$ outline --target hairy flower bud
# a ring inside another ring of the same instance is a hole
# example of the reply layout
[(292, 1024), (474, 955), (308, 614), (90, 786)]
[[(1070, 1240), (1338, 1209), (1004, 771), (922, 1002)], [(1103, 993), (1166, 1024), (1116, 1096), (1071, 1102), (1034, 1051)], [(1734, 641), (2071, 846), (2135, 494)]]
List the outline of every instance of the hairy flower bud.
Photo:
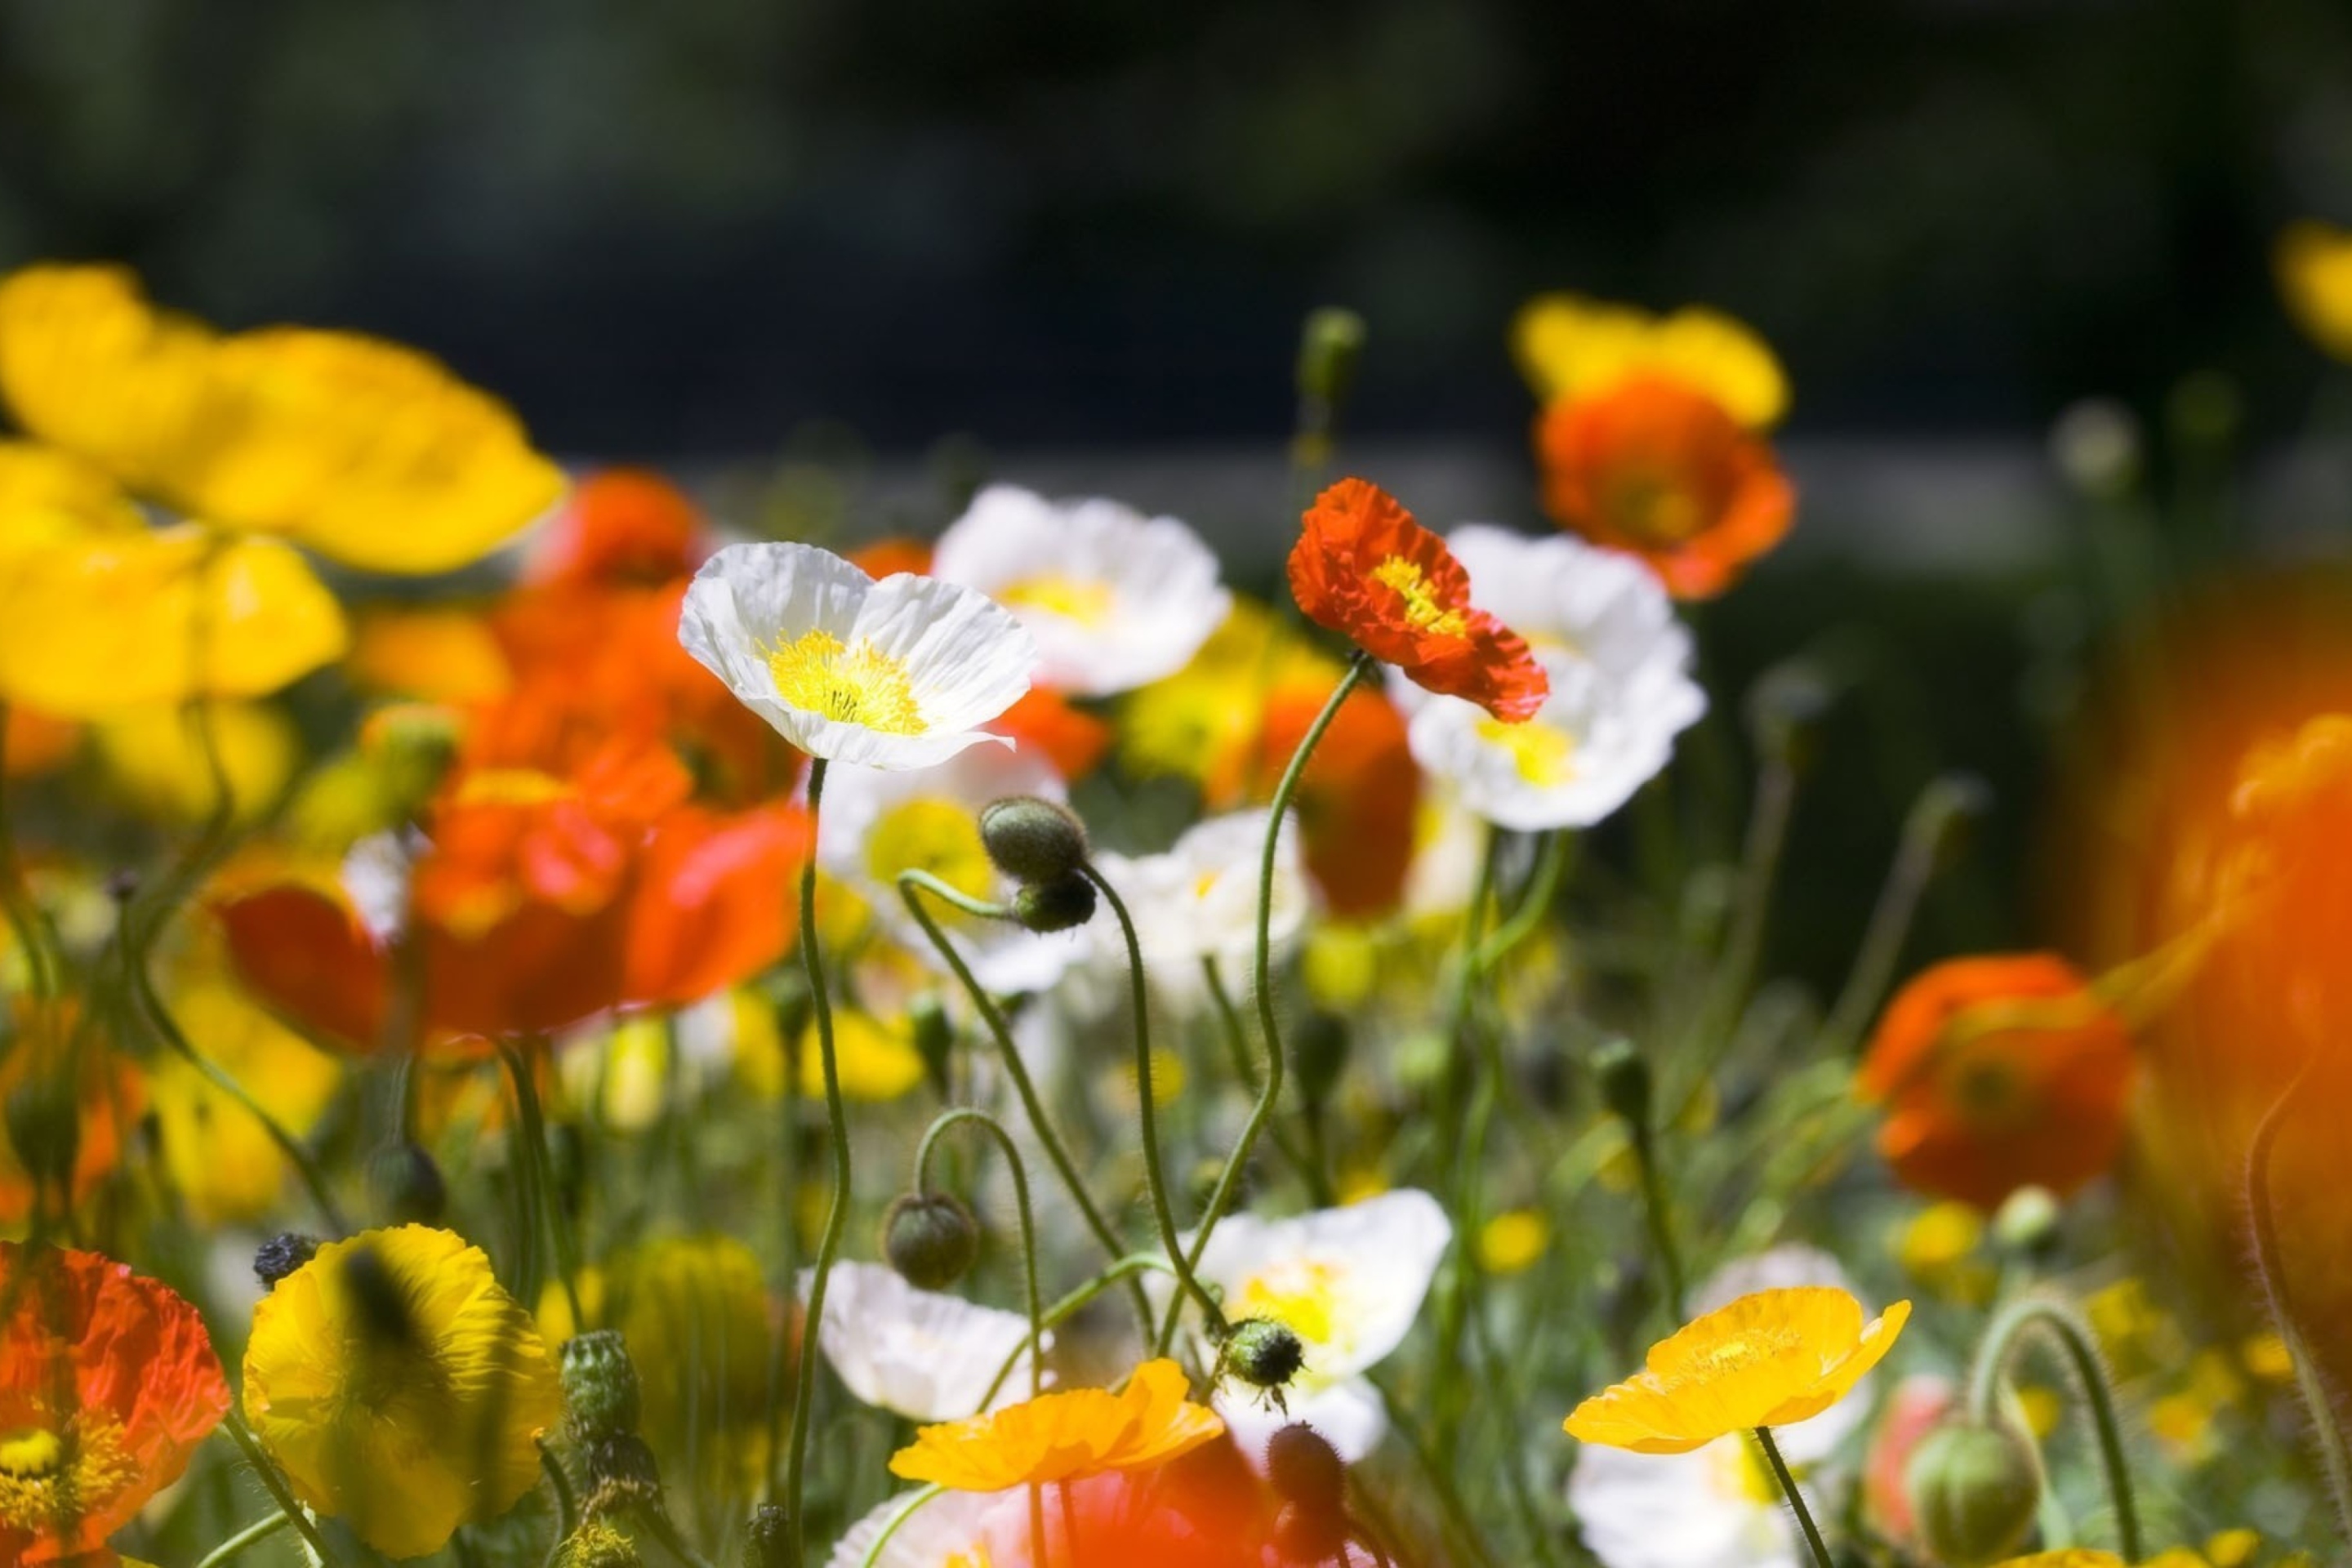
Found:
[(1024, 795), (1003, 798), (988, 804), (979, 814), (979, 826), (983, 845), (992, 861), (1006, 875), (1024, 884), (1049, 883), (1073, 876), (1087, 859), (1088, 845), (1082, 823), (1066, 806), (1039, 797)]
[(1367, 337), (1367, 323), (1358, 312), (1339, 307), (1322, 307), (1310, 311), (1303, 324), (1297, 374), (1298, 395), (1328, 405), (1343, 402), (1349, 392)]
[(1245, 1383), (1259, 1390), (1275, 1393), (1286, 1386), (1304, 1366), (1305, 1349), (1297, 1333), (1280, 1321), (1265, 1318), (1248, 1318), (1232, 1326), (1221, 1350), (1224, 1366)]
[(565, 1428), (573, 1441), (585, 1448), (608, 1437), (635, 1432), (640, 1417), (640, 1384), (620, 1331), (604, 1329), (579, 1334), (564, 1342), (558, 1355), (565, 1403)]
[(1351, 1045), (1349, 1025), (1342, 1016), (1319, 1008), (1309, 1012), (1292, 1033), (1291, 1050), (1300, 1100), (1311, 1107), (1322, 1103), (1337, 1082), (1347, 1063)]
[(885, 1217), (881, 1249), (896, 1272), (920, 1289), (942, 1289), (963, 1277), (977, 1260), (981, 1230), (970, 1211), (953, 1196), (933, 1194), (909, 1194), (895, 1199)]
[(256, 1253), (253, 1263), (254, 1273), (265, 1289), (274, 1289), (278, 1282), (309, 1262), (315, 1255), (320, 1244), (317, 1238), (297, 1233), (289, 1232), (280, 1234), (264, 1242)]
[(1268, 1479), (1275, 1492), (1290, 1503), (1308, 1512), (1337, 1514), (1343, 1510), (1347, 1468), (1332, 1445), (1310, 1426), (1294, 1422), (1276, 1430), (1267, 1443), (1265, 1453)]
[(35, 1053), (36, 1065), (30, 1077), (8, 1093), (4, 1108), (6, 1134), (18, 1162), (37, 1189), (63, 1195), (70, 1192), (79, 1152), (79, 1110), (71, 1077), (62, 1063), (42, 1064)]
[(1024, 883), (1015, 892), (1011, 903), (1015, 920), (1030, 931), (1043, 934), (1067, 930), (1085, 924), (1094, 915), (1097, 900), (1097, 889), (1084, 876), (1074, 874), (1048, 882)]
[(2042, 1492), (2042, 1474), (2038, 1454), (2023, 1436), (2007, 1425), (1986, 1426), (1964, 1421), (1944, 1426), (1921, 1441), (1905, 1469), (1906, 1483), (1919, 1535), (1938, 1560), (1958, 1568), (1973, 1568), (2007, 1558), (2035, 1521)]
[(633, 1432), (610, 1436), (586, 1447), (586, 1463), (589, 1489), (583, 1506), (586, 1516), (593, 1520), (637, 1510), (658, 1510), (665, 1505), (657, 1464), (648, 1445)]

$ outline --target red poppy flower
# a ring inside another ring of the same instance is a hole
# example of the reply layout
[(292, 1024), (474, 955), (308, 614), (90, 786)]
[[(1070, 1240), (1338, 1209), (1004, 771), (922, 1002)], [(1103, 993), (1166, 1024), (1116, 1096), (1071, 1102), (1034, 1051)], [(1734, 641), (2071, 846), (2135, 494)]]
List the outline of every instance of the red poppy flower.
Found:
[(1432, 691), (1465, 698), (1506, 722), (1523, 722), (1538, 710), (1549, 692), (1548, 680), (1522, 637), (1471, 605), (1469, 576), (1437, 535), (1421, 527), (1394, 498), (1366, 480), (1347, 478), (1325, 490), (1304, 515), (1304, 531), (1288, 560), (1288, 577), (1296, 599), (1309, 618), (1352, 639), (1360, 647)]
[(600, 471), (578, 482), (533, 556), (527, 574), (530, 581), (646, 584), (665, 583), (690, 575), (704, 557), (702, 519), (693, 501), (667, 478), (650, 470), (623, 468)]
[(2042, 1185), (2063, 1196), (2106, 1170), (2122, 1146), (2134, 1068), (2132, 1044), (2122, 1022), (2069, 963), (2053, 955), (2035, 953), (1960, 959), (1936, 965), (1912, 979), (1887, 1006), (1857, 1077), (1860, 1090), (1887, 1108), (1877, 1145), (1904, 1182), (1917, 1190), (1992, 1209), (2020, 1186)]
[(226, 1381), (195, 1309), (167, 1288), (98, 1254), (0, 1242), (0, 1301), (9, 1304), (9, 1318), (0, 1332), (0, 1558), (30, 1565), (94, 1552), (152, 1496), (181, 1475), (196, 1444), (218, 1423), (229, 1405)]
[(1538, 416), (1534, 433), (1546, 508), (1560, 524), (1594, 542), (1639, 556), (1651, 565), (1677, 597), (1701, 598), (1719, 594), (1734, 582), (1749, 561), (1769, 550), (1786, 534), (1794, 515), (1794, 492), (1766, 443), (1741, 426), (1715, 399), (1680, 382), (1658, 375), (1639, 375), (1600, 394), (1556, 402)]

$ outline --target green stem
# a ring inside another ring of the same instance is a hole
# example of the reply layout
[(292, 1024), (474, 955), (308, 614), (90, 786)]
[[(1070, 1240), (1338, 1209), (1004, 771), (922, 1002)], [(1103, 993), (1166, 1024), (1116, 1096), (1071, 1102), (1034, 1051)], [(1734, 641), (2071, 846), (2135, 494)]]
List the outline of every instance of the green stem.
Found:
[(980, 1127), (1000, 1145), (1008, 1162), (1015, 1194), (1020, 1229), (1029, 1337), (1031, 1397), (1042, 1394), (1043, 1328), (1034, 1217), (1026, 1171), (1019, 1149), (1003, 1125), (987, 1112), (969, 1107), (948, 1110), (934, 1120), (921, 1140), (916, 1157), (916, 1189), (928, 1194), (929, 1161), (940, 1136), (958, 1125), (970, 1124)]
[(224, 1542), (196, 1563), (195, 1568), (215, 1568), (229, 1562), (249, 1546), (268, 1539), (291, 1524), (291, 1516), (281, 1511), (268, 1516), (244, 1529)]
[[(816, 863), (813, 853), (802, 868), (799, 905), (799, 940), (811, 993), (832, 1151), (832, 1193), (814, 1262), (803, 1321), (813, 1334), (822, 1322), (827, 1285), (845, 1226), (853, 1177), (847, 1123), (841, 1089), (830, 999), (824, 974), (816, 915)], [(796, 1364), (783, 1499), (791, 1530), (791, 1562), (796, 1568), (805, 1556), (803, 1497), (806, 1457), (814, 1404), (816, 1356), (805, 1337)], [(810, 843), (815, 842), (828, 760), (813, 758), (807, 785)]]
[[(1163, 1248), (1174, 1267), (1182, 1292), (1190, 1292), (1200, 1304), (1213, 1339), (1221, 1338), (1224, 1321), (1221, 1302), (1202, 1287), (1183, 1254), (1161, 1165), (1153, 1080), (1146, 973), (1137, 933), (1127, 908), (1112, 884), (1089, 862), (1078, 868), (1108, 902), (1122, 932), (1129, 960), (1139, 1123), (1147, 1188)], [(1156, 1348), (1160, 1354), (1166, 1354), (1170, 1330), (1164, 1330)]]
[(1967, 1408), (1978, 1422), (1989, 1424), (1998, 1418), (2000, 1393), (2008, 1366), (2028, 1332), (2040, 1329), (2056, 1341), (2069, 1363), (2091, 1416), (2116, 1521), (2118, 1545), (2126, 1563), (2140, 1562), (2143, 1547), (2134, 1493), (2114, 1397), (2090, 1328), (2069, 1306), (2047, 1297), (2030, 1297), (2015, 1301), (1997, 1314), (1983, 1337), (1969, 1379)]
[(1823, 1056), (1843, 1055), (1852, 1049), (1885, 994), (1925, 890), (1933, 879), (1948, 832), (1957, 816), (1969, 809), (1975, 792), (1966, 780), (1938, 776), (1923, 790), (1908, 812), (1898, 846), (1845, 982), (1822, 1029)]
[(581, 1262), (569, 1218), (564, 1214), (552, 1176), (545, 1121), (530, 1063), (524, 1049), (501, 1040), (497, 1048), (511, 1079), (517, 1105), (523, 1155), (555, 1257), (556, 1270), (576, 1332), (584, 1332), (589, 1326), (576, 1286)]
[(1538, 929), (1552, 905), (1571, 858), (1575, 836), (1564, 830), (1553, 830), (1541, 836), (1543, 840), (1536, 867), (1511, 916), (1495, 930), (1475, 953), (1475, 971), (1480, 977), (1491, 973), (1505, 958)]
[(579, 1523), (579, 1508), (577, 1499), (569, 1478), (543, 1437), (537, 1439), (543, 1474), (556, 1504), (558, 1544), (573, 1533)]
[[(918, 896), (919, 890), (937, 891), (940, 884), (925, 873), (908, 869), (897, 878), (901, 898), (936, 950), (961, 984), (998, 1047), (1000, 1058), (1032, 1128), (1087, 1226), (1109, 1258), (1119, 1258), (1126, 1249), (1093, 1200), (1069, 1152), (1052, 1125), (1003, 1016)], [(1152, 1306), (1139, 1282), (1133, 1284), (1134, 1304), (1148, 1337), (1153, 1322)]]
[[(1188, 1271), (1196, 1271), (1216, 1226), (1233, 1201), (1255, 1144), (1279, 1100), (1286, 1066), (1271, 979), (1271, 932), (1272, 901), (1278, 846), (1285, 816), (1307, 764), (1347, 699), (1375, 665), (1370, 655), (1358, 652), (1293, 753), (1272, 798), (1259, 869), (1253, 973), (1256, 1005), (1268, 1062), (1265, 1084), (1221, 1173), (1184, 1264)], [(1181, 1293), (1173, 1301), (1155, 1343), (1170, 1343), (1183, 1302)]]
[(875, 1568), (890, 1540), (906, 1522), (924, 1506), (942, 1494), (947, 1489), (937, 1485), (928, 1485), (911, 1496), (905, 1506), (890, 1519), (869, 1545), (861, 1561), (859, 1568)]
[[(1337, 1194), (1328, 1174), (1320, 1114), (1311, 1105), (1301, 1117), (1308, 1145), (1301, 1150), (1276, 1119), (1268, 1129), (1278, 1150), (1306, 1183), (1318, 1206), (1334, 1206)], [(1203, 954), (1201, 961), (1205, 989), (1219, 1020), (1236, 1076), (1253, 1096), (1260, 1090), (1259, 1078), (1250, 1057), (1246, 1029), (1228, 990), (1214, 955)]]
[(1654, 1131), (1646, 1126), (1631, 1129), (1647, 1227), (1665, 1285), (1668, 1309), (1673, 1321), (1679, 1325), (1687, 1318), (1685, 1273), (1655, 1154)]
[(317, 1561), (331, 1565), (340, 1561), (330, 1551), (316, 1526), (293, 1496), (289, 1487), (234, 1404), (225, 1415), (222, 1425), (236, 1443), (290, 1527), (299, 1533)]
[(1761, 1448), (1782, 1494), (1790, 1505), (1818, 1568), (1833, 1568), (1832, 1559), (1795, 1480), (1769, 1427), (1759, 1426), (1753, 1429), (1754, 1437)]
[(6, 800), (5, 745), (9, 710), (5, 702), (0, 702), (0, 903), (30, 973), (33, 994), (45, 997), (57, 993), (58, 978), (44, 918), (22, 870)]
[[(1153, 1269), (1173, 1276), (1173, 1269), (1167, 1260), (1155, 1254), (1135, 1254), (1120, 1258), (1046, 1309), (1040, 1317), (1040, 1331), (1053, 1329), (1069, 1319), (1111, 1286)], [(1018, 1350), (1001, 1364), (981, 1403), (983, 1410), (992, 1404), (1019, 1361)]]

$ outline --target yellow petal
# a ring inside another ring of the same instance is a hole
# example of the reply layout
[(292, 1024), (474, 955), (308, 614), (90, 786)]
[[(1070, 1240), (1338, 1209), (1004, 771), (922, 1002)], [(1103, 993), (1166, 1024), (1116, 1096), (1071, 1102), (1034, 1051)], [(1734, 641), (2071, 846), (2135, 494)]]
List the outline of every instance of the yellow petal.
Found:
[(1788, 379), (1769, 346), (1753, 331), (1730, 317), (1703, 307), (1686, 308), (1660, 319), (1637, 309), (1559, 293), (1539, 296), (1522, 308), (1510, 333), (1515, 356), (1538, 399), (1546, 402), (1599, 393), (1631, 375), (1645, 373), (1672, 376), (1715, 398), (1736, 420), (1753, 428), (1768, 427), (1784, 416), (1789, 400)]
[(100, 759), (113, 787), (134, 809), (163, 821), (186, 824), (205, 821), (215, 808), (218, 796), (197, 723), (206, 725), (238, 821), (250, 821), (276, 800), (290, 778), (299, 757), (299, 740), (289, 719), (277, 710), (249, 703), (212, 701), (198, 719), (183, 704), (167, 704), (127, 710), (99, 721), (92, 730)]
[(129, 270), (118, 267), (42, 265), (22, 269), (0, 280), (0, 391), (20, 426), (43, 440), (94, 462), (135, 490), (161, 490), (203, 426), (215, 335), (200, 322), (151, 308)]
[(2287, 309), (2299, 326), (2326, 352), (2337, 358), (2352, 360), (2352, 234), (2311, 219), (2292, 224), (2279, 237), (2273, 258), (2281, 291)]

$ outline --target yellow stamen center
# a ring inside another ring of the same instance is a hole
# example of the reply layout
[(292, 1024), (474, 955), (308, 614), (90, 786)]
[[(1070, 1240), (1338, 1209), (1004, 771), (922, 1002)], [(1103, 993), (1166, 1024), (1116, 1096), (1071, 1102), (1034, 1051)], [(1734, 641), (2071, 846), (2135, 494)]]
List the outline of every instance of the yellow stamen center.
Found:
[(1327, 1344), (1332, 1338), (1335, 1325), (1334, 1299), (1341, 1271), (1328, 1264), (1307, 1260), (1291, 1260), (1276, 1264), (1251, 1279), (1242, 1289), (1240, 1316), (1269, 1317), (1287, 1326), (1304, 1341)]
[(1109, 619), (1114, 607), (1114, 595), (1108, 584), (1055, 574), (1013, 583), (996, 592), (995, 598), (1008, 606), (1029, 608), (1058, 616), (1087, 626), (1097, 626)]
[(121, 1424), (103, 1409), (78, 1412), (60, 1431), (43, 1426), (18, 1427), (0, 1435), (0, 1523), (14, 1529), (39, 1532), (59, 1531), (102, 1507), (138, 1476), (138, 1463), (124, 1447)]
[(1480, 720), (1477, 731), (1481, 738), (1507, 751), (1522, 781), (1539, 789), (1555, 787), (1573, 778), (1574, 739), (1562, 730), (1538, 722), (1510, 724), (1490, 719)]
[(1406, 622), (1416, 631), (1446, 636), (1461, 636), (1467, 630), (1467, 616), (1462, 610), (1440, 605), (1420, 565), (1393, 554), (1381, 561), (1371, 574), (1373, 581), (1397, 593), (1403, 601)]
[(1698, 498), (1675, 478), (1643, 470), (1637, 470), (1616, 478), (1607, 490), (1606, 512), (1628, 535), (1657, 546), (1682, 543), (1701, 531), (1706, 521)]
[(782, 702), (828, 719), (886, 733), (910, 735), (924, 733), (926, 727), (905, 661), (882, 651), (866, 638), (850, 647), (823, 629), (814, 629), (774, 649), (769, 656), (771, 669)]

